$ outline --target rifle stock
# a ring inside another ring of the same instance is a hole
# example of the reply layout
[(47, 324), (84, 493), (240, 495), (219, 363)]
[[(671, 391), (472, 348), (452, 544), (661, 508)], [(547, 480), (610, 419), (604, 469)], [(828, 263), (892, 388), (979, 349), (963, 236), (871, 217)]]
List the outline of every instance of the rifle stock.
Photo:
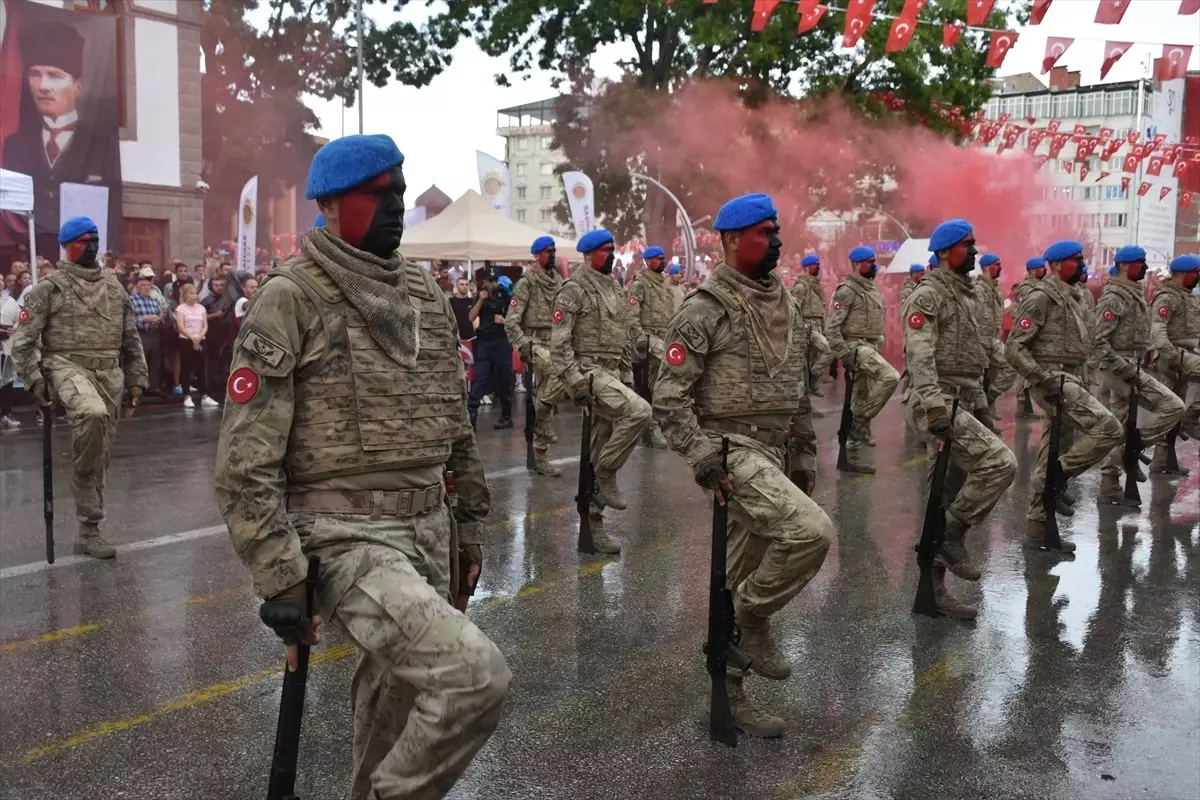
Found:
[(1059, 394), (1062, 398), (1053, 410), (1052, 414), (1045, 480), (1042, 492), (1042, 504), (1045, 518), (1042, 549), (1062, 550), (1062, 543), (1056, 514), (1057, 498), (1060, 483), (1063, 479), (1060, 457), (1062, 426), (1062, 408), (1065, 401), (1065, 376), (1060, 376)]
[[(591, 404), (584, 406), (582, 427), (579, 474), (575, 499), (580, 522), (577, 550), (582, 553), (595, 554), (596, 550), (592, 534), (589, 513), (595, 489), (594, 467), (591, 462), (590, 455), (592, 420)], [(592, 384), (589, 376), (589, 394)]]
[(837, 437), (839, 446), (837, 464), (837, 469), (844, 470), (849, 469), (848, 450), (848, 443), (853, 427), (853, 413), (851, 408), (853, 392), (853, 375), (857, 364), (848, 364), (844, 363), (845, 381), (844, 397), (839, 428), (837, 433)]
[[(944, 539), (946, 528), (944, 497), (953, 437), (953, 426), (948, 436), (939, 442), (934, 472), (926, 507), (921, 537), (915, 548), (919, 570), (919, 582), (912, 612), (936, 618), (940, 613), (937, 608), (932, 573), (935, 557)], [(950, 419), (952, 426), (957, 415), (960, 400), (956, 397), (953, 403)]]
[[(299, 746), (310, 649), (309, 645), (302, 643), (298, 645), (297, 669), (293, 672), (284, 667), (284, 676), (267, 800), (299, 800), (295, 790)], [(315, 556), (309, 556), (306, 580), (306, 596), (307, 614), (311, 619), (315, 592), (319, 579), (320, 558)]]
[(648, 404), (653, 405), (653, 398), (651, 389), (649, 385), (649, 370), (650, 338), (648, 334), (646, 337), (646, 358), (633, 364), (634, 374), (635, 390), (637, 394), (645, 400)]
[(531, 348), (531, 360), (525, 363), (525, 419), (524, 434), (526, 442), (526, 452), (527, 470), (536, 470), (536, 460), (534, 446), (536, 423), (536, 414), (535, 379)]
[(42, 409), (43, 423), (43, 491), (45, 538), (46, 559), (48, 564), (53, 564), (55, 559), (54, 546), (54, 510), (53, 487), (53, 470), (52, 459), (53, 455), (52, 434), (54, 415), (54, 410), (52, 405)]
[(1140, 360), (1137, 366), (1137, 379), (1130, 387), (1127, 415), (1125, 422), (1125, 445), (1123, 453), (1123, 464), (1125, 475), (1123, 494), (1124, 499), (1134, 505), (1141, 506), (1141, 497), (1136, 477), (1139, 462), (1149, 463), (1149, 459), (1143, 455), (1144, 445), (1140, 431), (1137, 425), (1138, 411), (1138, 399), (1140, 383)]

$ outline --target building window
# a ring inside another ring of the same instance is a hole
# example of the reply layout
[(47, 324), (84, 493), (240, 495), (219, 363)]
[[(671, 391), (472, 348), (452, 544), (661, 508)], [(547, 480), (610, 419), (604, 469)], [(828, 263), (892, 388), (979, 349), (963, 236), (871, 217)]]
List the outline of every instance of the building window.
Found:
[(540, 165), (540, 175), (545, 176), (553, 176), (553, 169), (554, 165), (549, 162), (542, 162)]
[(1134, 96), (1132, 90), (1127, 89), (1108, 93), (1108, 111), (1109, 115), (1121, 115), (1132, 114), (1134, 111)]
[(547, 150), (551, 150), (553, 147), (553, 136), (541, 136), (541, 145), (542, 149)]
[(1030, 98), (1030, 115), (1039, 118), (1046, 118), (1050, 117), (1051, 111), (1051, 97), (1047, 94)]
[(1081, 95), (1079, 99), (1079, 117), (1094, 117), (1103, 116), (1104, 112), (1104, 92), (1089, 92)]
[(526, 199), (526, 188), (527, 187), (523, 186), (516, 187), (517, 198), (522, 200)]
[(551, 198), (551, 186), (544, 186), (539, 187), (539, 198), (543, 200), (547, 200)]
[(990, 99), (985, 105), (984, 109), (986, 118), (991, 119), (996, 119), (999, 115), (999, 102), (995, 99)]
[(1123, 213), (1119, 214), (1106, 214), (1104, 217), (1104, 227), (1109, 228), (1125, 228), (1127, 225), (1127, 215)]
[(526, 163), (519, 163), (516, 167), (516, 173), (518, 177), (526, 177)]
[(1077, 96), (1073, 93), (1054, 97), (1052, 102), (1053, 110), (1052, 116), (1062, 119), (1077, 116)]
[(551, 221), (551, 213), (550, 209), (540, 209), (539, 216), (541, 222), (546, 223)]
[(517, 141), (517, 147), (518, 151), (525, 152), (529, 151), (531, 142), (530, 138), (526, 137), (520, 137)]
[(515, 213), (516, 215), (516, 220), (519, 222), (526, 222), (526, 209), (516, 209)]
[(1082, 200), (1093, 200), (1099, 198), (1100, 187), (1089, 186), (1082, 189), (1083, 193)]
[(1123, 199), (1128, 198), (1128, 189), (1117, 185), (1113, 185), (1104, 187), (1105, 191), (1105, 195), (1104, 199), (1108, 200)]

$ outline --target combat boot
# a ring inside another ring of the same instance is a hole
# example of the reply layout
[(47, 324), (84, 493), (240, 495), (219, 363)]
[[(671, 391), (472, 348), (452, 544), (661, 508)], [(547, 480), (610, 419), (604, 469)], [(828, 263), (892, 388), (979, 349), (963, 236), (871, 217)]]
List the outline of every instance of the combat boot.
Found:
[[(786, 730), (786, 724), (782, 718), (770, 714), (761, 709), (746, 695), (742, 677), (726, 676), (726, 683), (732, 717), (735, 729), (747, 735), (762, 738), (773, 738), (781, 736)], [(712, 698), (710, 692), (704, 703), (704, 722), (706, 726), (710, 724)]]
[(478, 409), (469, 410), (469, 419), (472, 429), (476, 429), (477, 427)]
[(563, 472), (549, 461), (548, 450), (534, 449), (535, 461), (535, 470), (536, 474), (552, 477), (560, 477)]
[(115, 557), (116, 553), (115, 548), (100, 535), (98, 526), (85, 523), (81, 523), (79, 527), (77, 537), (74, 543), (74, 553), (87, 555), (99, 559), (110, 559)]
[(651, 424), (643, 434), (642, 439), (642, 444), (647, 447), (654, 449), (667, 449), (667, 444), (660, 431), (657, 424)]
[(874, 475), (876, 471), (863, 457), (862, 446), (856, 438), (854, 433), (851, 433), (851, 440), (847, 445), (847, 466), (840, 471), (868, 475)]
[[(1025, 542), (1027, 548), (1041, 550), (1043, 546), (1045, 531), (1045, 523), (1041, 521), (1028, 521)], [(1057, 551), (1063, 554), (1073, 554), (1076, 549), (1075, 544), (1069, 540), (1063, 539), (1060, 534), (1061, 550)]]
[(503, 415), (498, 419), (494, 425), (494, 429), (508, 429), (514, 426), (513, 418), (510, 413), (509, 415)]
[(613, 539), (603, 532), (593, 527), (592, 534), (593, 544), (597, 554), (612, 555), (620, 554), (621, 548)]
[(737, 610), (734, 615), (741, 634), (740, 647), (752, 660), (751, 669), (763, 677), (774, 680), (784, 680), (791, 676), (792, 669), (786, 658), (775, 644), (771, 635), (769, 618)]
[(611, 507), (618, 510), (625, 510), (627, 505), (617, 485), (615, 473), (597, 471), (595, 475), (596, 485), (595, 492), (601, 505)]
[(1112, 505), (1133, 508), (1139, 507), (1138, 503), (1130, 499), (1125, 498), (1120, 476), (1112, 474), (1103, 474), (1097, 498), (1099, 502)]
[[(1061, 489), (1055, 497), (1055, 510), (1058, 515), (1069, 517), (1073, 516), (1075, 511), (1067, 496), (1067, 490)], [(1045, 480), (1043, 475), (1037, 475), (1031, 483), (1032, 492), (1035, 496), (1040, 498), (1043, 492)]]
[(862, 432), (860, 440), (865, 446), (873, 448), (876, 447), (876, 441), (873, 437), (871, 430), (871, 423), (869, 422), (862, 426)]
[(933, 571), (934, 595), (938, 613), (948, 617), (964, 620), (974, 620), (977, 616), (978, 610), (975, 606), (962, 602), (949, 593), (945, 586), (945, 568), (935, 567)]
[(939, 550), (935, 557), (936, 564), (949, 570), (960, 579), (972, 581), (980, 580), (981, 570), (971, 562), (969, 554), (965, 546), (965, 537), (967, 526), (947, 515), (946, 533)]
[(1176, 470), (1168, 470), (1167, 465), (1167, 447), (1163, 442), (1155, 446), (1154, 456), (1149, 466), (1149, 470), (1151, 474), (1165, 475), (1171, 477), (1186, 477), (1190, 472), (1190, 470), (1181, 466)]

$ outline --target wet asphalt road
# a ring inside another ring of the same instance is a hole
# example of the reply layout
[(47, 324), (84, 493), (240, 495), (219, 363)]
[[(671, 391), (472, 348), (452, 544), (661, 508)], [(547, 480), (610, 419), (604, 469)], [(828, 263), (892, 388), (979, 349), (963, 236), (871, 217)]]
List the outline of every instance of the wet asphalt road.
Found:
[[(1194, 442), (1180, 448), (1189, 478), (1145, 484), (1143, 512), (1120, 516), (1095, 506), (1096, 470), (1080, 479), (1080, 511), (1062, 527), (1080, 548), (1071, 562), (1020, 547), (1037, 424), (1012, 423), (1012, 398), (1001, 404), (1005, 436), (1019, 457), (1018, 481), (969, 544), (985, 573), (977, 586), (950, 579), (954, 592), (982, 606), (976, 624), (910, 615), (916, 575), (913, 551), (923, 506), (921, 455), (906, 440), (898, 398), (876, 423), (878, 476), (838, 476), (834, 469), (838, 397), (831, 391), (817, 426), (823, 442), (817, 497), (837, 526), (838, 541), (814, 582), (776, 619), (775, 630), (796, 671), (789, 682), (748, 681), (749, 692), (789, 722), (789, 734), (774, 742), (740, 738), (736, 751), (709, 743), (698, 713), (708, 684), (699, 650), (705, 629), (710, 510), (682, 460), (670, 452), (638, 449), (620, 477), (631, 507), (605, 525), (626, 548), (616, 559), (577, 555), (573, 460), (560, 480), (526, 477), (522, 432), (491, 430), (495, 410), (482, 413), (479, 438), (494, 492), (485, 575), (470, 614), (504, 651), (515, 676), (500, 728), (451, 795), (455, 798), (936, 798), (1146, 798), (1172, 800), (1200, 799), (1200, 467)], [(111, 564), (69, 557), (73, 527), (66, 426), (55, 437), (58, 564), (44, 566), (39, 431), (26, 414), (24, 431), (0, 436), (0, 799), (263, 798), (278, 705), (280, 647), (259, 621), (247, 574), (229, 547), (210, 489), (219, 413), (166, 411), (121, 423), (109, 482), (107, 536), (123, 549)], [(305, 800), (346, 797), (350, 767), (350, 648), (334, 634), (314, 653), (297, 791)], [(560, 417), (557, 459), (577, 457), (578, 417), (570, 411)]]

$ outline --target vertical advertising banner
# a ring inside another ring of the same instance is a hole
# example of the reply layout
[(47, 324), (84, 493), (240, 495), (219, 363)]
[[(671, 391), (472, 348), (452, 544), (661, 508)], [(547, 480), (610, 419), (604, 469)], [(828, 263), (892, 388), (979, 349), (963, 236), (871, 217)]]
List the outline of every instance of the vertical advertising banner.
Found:
[(594, 189), (592, 180), (582, 172), (566, 172), (562, 175), (568, 204), (577, 238), (581, 237), (595, 227), (594, 200)]
[(253, 176), (244, 186), (239, 199), (237, 251), (237, 259), (235, 268), (238, 272), (253, 275), (256, 268), (257, 189), (257, 176)]
[(510, 174), (507, 165), (503, 162), (481, 151), (477, 151), (477, 164), (481, 195), (487, 200), (502, 214), (507, 218), (512, 218), (512, 195)]
[[(120, 250), (122, 229), (118, 97), (120, 77), (117, 67), (117, 18), (111, 14), (68, 11), (25, 0), (0, 0), (0, 96), (4, 110), (0, 115), (0, 168), (31, 176), (34, 186), (37, 250), (50, 255), (58, 251), (57, 240), (64, 183), (107, 189), (107, 230), (101, 228), (101, 238), (109, 249)], [(28, 239), (27, 222), (14, 214), (0, 215), (0, 246), (24, 244)]]
[[(1150, 184), (1146, 194), (1137, 198), (1137, 221), (1136, 242), (1147, 250), (1147, 262), (1151, 267), (1165, 269), (1175, 254), (1179, 178), (1175, 177), (1171, 169), (1162, 169), (1158, 175), (1143, 174), (1143, 181)], [(1182, 137), (1185, 78), (1162, 81), (1152, 95), (1151, 110), (1145, 121), (1145, 129), (1142, 133), (1146, 140), (1152, 141), (1156, 135), (1166, 135), (1166, 141), (1179, 141)], [(1169, 190), (1164, 196), (1163, 189)]]

